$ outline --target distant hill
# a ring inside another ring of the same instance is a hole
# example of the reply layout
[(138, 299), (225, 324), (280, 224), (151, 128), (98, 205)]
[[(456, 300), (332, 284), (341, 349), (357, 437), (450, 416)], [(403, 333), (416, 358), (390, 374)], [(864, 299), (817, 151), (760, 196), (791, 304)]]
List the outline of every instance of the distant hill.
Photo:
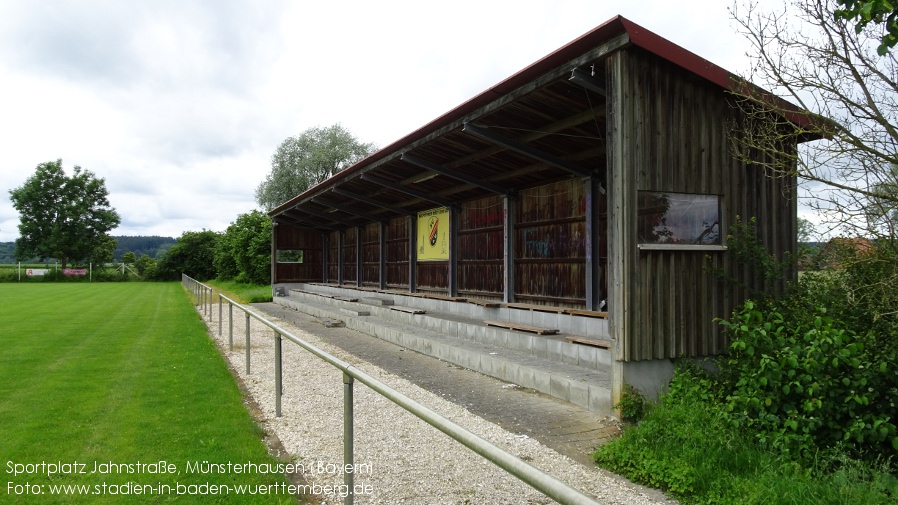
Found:
[(134, 253), (138, 258), (145, 254), (152, 258), (159, 258), (166, 251), (177, 243), (176, 239), (170, 237), (152, 236), (114, 236), (117, 241), (117, 246), (114, 252), (115, 261), (120, 261), (123, 254), (130, 251)]
[[(135, 253), (137, 257), (145, 254), (152, 258), (157, 258), (171, 247), (177, 244), (176, 239), (170, 237), (150, 236), (114, 236), (117, 242), (117, 246), (114, 252), (114, 257), (115, 261), (120, 261), (123, 254), (130, 251)], [(0, 264), (7, 264), (16, 263), (15, 254), (15, 242), (0, 242)], [(37, 263), (37, 259), (33, 259), (30, 263)]]

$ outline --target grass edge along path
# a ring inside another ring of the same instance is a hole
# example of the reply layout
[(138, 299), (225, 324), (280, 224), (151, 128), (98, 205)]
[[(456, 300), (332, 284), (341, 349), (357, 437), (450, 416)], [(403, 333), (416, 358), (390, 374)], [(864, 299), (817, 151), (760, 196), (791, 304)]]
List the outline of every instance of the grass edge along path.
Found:
[(244, 304), (267, 302), (272, 302), (272, 285), (259, 285), (240, 283), (233, 281), (229, 281), (211, 280), (203, 283), (213, 288), (213, 298), (214, 304), (218, 304), (218, 294), (221, 293), (239, 303)]
[[(179, 283), (0, 284), (0, 329), (0, 420), (0, 503), (296, 503), (296, 498), (279, 491), (289, 482), (276, 471), (278, 461), (269, 455), (261, 439), (263, 433), (244, 406), (237, 385), (206, 331), (206, 327)], [(248, 485), (244, 492), (267, 493), (235, 495), (237, 485)], [(64, 494), (51, 496), (52, 486)]]

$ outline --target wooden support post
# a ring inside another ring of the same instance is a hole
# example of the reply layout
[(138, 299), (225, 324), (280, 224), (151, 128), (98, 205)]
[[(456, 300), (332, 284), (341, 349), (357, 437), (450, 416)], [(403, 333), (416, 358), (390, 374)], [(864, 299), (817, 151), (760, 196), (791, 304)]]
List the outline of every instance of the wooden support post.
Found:
[(598, 201), (600, 201), (599, 184), (595, 177), (584, 178), (586, 207), (585, 223), (586, 237), (585, 293), (585, 310), (596, 310), (601, 296), (601, 289), (599, 285), (599, 238), (598, 234), (599, 224)]
[(387, 223), (382, 220), (379, 224), (379, 289), (386, 289), (386, 243)]
[(356, 228), (356, 286), (360, 288), (363, 284), (363, 259), (362, 242), (364, 227), (360, 226)]
[(514, 245), (515, 200), (506, 194), (503, 198), (503, 242), (504, 248), (503, 255), (504, 261), (503, 265), (504, 279), (504, 285), (503, 302), (508, 303), (514, 303), (515, 280), (514, 275), (514, 255), (515, 257)]
[(414, 293), (416, 292), (416, 259), (417, 255), (416, 251), (417, 221), (417, 215), (413, 215), (409, 217), (408, 249), (409, 259), (409, 292)]
[(449, 222), (449, 245), (448, 282), (448, 295), (451, 297), (457, 296), (458, 276), (458, 256), (457, 252), (459, 219), (458, 218), (459, 214), (458, 209), (454, 206), (449, 206), (449, 213), (450, 217)]
[(279, 227), (278, 226), (279, 223), (276, 221), (272, 223), (271, 244), (271, 254), (270, 277), (272, 285), (273, 286), (278, 283), (277, 274), (277, 239)]
[(323, 251), (322, 268), (322, 282), (327, 283), (329, 279), (329, 266), (328, 262), (329, 256), (329, 233), (325, 232), (322, 232), (322, 247)]
[(344, 281), (344, 269), (345, 265), (344, 250), (344, 245), (345, 239), (343, 229), (338, 232), (338, 240), (337, 263), (338, 264), (337, 271), (337, 284), (342, 285)]

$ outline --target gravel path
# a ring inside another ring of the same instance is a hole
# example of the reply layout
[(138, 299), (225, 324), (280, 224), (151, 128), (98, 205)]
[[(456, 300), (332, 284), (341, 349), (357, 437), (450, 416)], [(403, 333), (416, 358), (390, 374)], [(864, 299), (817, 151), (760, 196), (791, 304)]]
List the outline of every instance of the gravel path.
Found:
[[(355, 494), (355, 504), (532, 504), (555, 503), (544, 495), (479, 456), (360, 383), (355, 384), (355, 487), (366, 494)], [(342, 408), (343, 393), (342, 372), (285, 339), (283, 343), (283, 379), (282, 418), (275, 417), (273, 331), (254, 320), (251, 324), (251, 374), (245, 375), (245, 319), (238, 309), (234, 315), (234, 351), (228, 351), (228, 310), (224, 310), (223, 335), (218, 337), (218, 307), (213, 307), (211, 323), (206, 316), (210, 334), (243, 381), (261, 411), (262, 423), (276, 434), (294, 462), (302, 466), (304, 479), (310, 484), (324, 486), (342, 486), (344, 476), (334, 471), (342, 465)], [(675, 503), (605, 471), (579, 464), (526, 436), (512, 433), (467, 411), (463, 408), (323, 341), (311, 333), (268, 314), (268, 319), (293, 335), (355, 366), (400, 392), (489, 441), (603, 503), (612, 504), (636, 504)], [(314, 503), (331, 504), (344, 503), (339, 491), (318, 495)]]

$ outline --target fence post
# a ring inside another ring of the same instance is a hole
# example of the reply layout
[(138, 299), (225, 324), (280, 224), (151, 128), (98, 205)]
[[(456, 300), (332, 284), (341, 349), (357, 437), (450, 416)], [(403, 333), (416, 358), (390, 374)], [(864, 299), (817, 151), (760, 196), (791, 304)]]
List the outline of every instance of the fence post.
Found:
[(276, 417), (281, 417), (282, 376), (282, 338), (279, 332), (275, 331), (275, 389), (276, 411)]
[[(344, 470), (351, 469), (353, 464), (353, 388), (354, 378), (344, 371), (343, 375), (344, 391), (344, 432), (343, 436), (344, 440)], [(344, 483), (349, 492), (344, 499), (344, 505), (353, 505), (354, 471), (345, 471), (344, 476)]]
[(208, 289), (208, 313), (209, 321), (211, 322), (212, 320), (213, 312), (212, 308), (213, 300), (214, 295), (213, 290), (210, 286)]
[(219, 330), (218, 332), (219, 336), (222, 336), (222, 332), (223, 322), (222, 318), (223, 314), (223, 299), (221, 294), (219, 294), (219, 323), (218, 328), (219, 326)]
[(229, 350), (232, 351), (234, 350), (233, 335), (233, 305), (229, 300)]
[(245, 312), (246, 330), (245, 337), (246, 359), (246, 374), (249, 375), (250, 373), (250, 316), (248, 312)]

